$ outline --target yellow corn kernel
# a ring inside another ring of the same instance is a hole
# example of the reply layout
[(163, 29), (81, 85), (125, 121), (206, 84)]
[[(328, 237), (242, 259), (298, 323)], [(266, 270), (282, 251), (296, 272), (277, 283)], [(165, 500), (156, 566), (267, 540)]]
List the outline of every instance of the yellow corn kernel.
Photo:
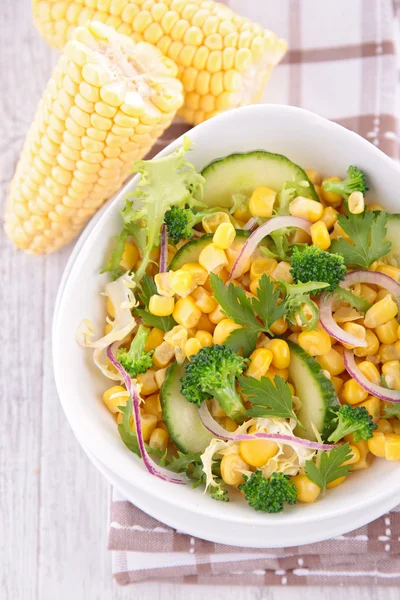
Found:
[(331, 379), (333, 386), (334, 384), (335, 391), (337, 395), (339, 394), (341, 389), (343, 385), (343, 381), (340, 377), (332, 376), (331, 375)]
[(291, 265), (287, 262), (281, 260), (275, 268), (270, 275), (274, 280), (279, 281), (284, 281), (288, 283), (293, 283), (293, 278), (291, 274)]
[(202, 267), (208, 272), (219, 273), (224, 267), (228, 265), (228, 261), (224, 251), (220, 248), (219, 248), (214, 244), (210, 242), (201, 252), (199, 258), (199, 262)]
[(241, 441), (239, 447), (239, 452), (243, 460), (244, 460), (250, 465), (254, 467), (260, 467), (266, 464), (270, 458), (272, 458), (277, 453), (279, 448), (277, 444), (268, 440), (249, 440)]
[(170, 361), (174, 358), (174, 348), (164, 340), (154, 351), (152, 358), (155, 367), (159, 368), (163, 368), (167, 366)]
[(167, 369), (168, 368), (161, 368), (163, 369), (158, 369), (155, 373), (155, 380), (158, 387), (160, 389), (165, 380)]
[(376, 421), (377, 428), (377, 432), (378, 431), (385, 434), (388, 433), (392, 433), (393, 431), (391, 424), (388, 419), (381, 418)]
[(197, 338), (193, 337), (188, 339), (184, 345), (184, 352), (186, 357), (190, 360), (190, 357), (197, 354), (202, 347), (201, 343)]
[(354, 350), (354, 354), (358, 357), (374, 356), (378, 353), (379, 347), (379, 341), (377, 337), (373, 331), (367, 328), (365, 336), (365, 340), (367, 343), (367, 347), (356, 347)]
[[(366, 338), (366, 329), (362, 325), (352, 322), (347, 322), (343, 324), (343, 327), (344, 331), (361, 340), (365, 340)], [(343, 344), (344, 348), (351, 349), (356, 347), (348, 344)], [(367, 355), (366, 353), (365, 356)]]
[(138, 383), (141, 387), (141, 395), (149, 395), (153, 394), (159, 390), (155, 377), (155, 372), (153, 369), (149, 369), (146, 373), (142, 374), (138, 374), (136, 379)]
[(225, 417), (222, 422), (222, 425), (227, 431), (232, 432), (236, 431), (238, 427), (238, 424), (229, 417)]
[(395, 299), (395, 298), (388, 290), (384, 289), (381, 289), (377, 292), (376, 301), (377, 302), (381, 300), (387, 296), (391, 297), (394, 301)]
[(310, 231), (313, 244), (321, 249), (326, 250), (330, 247), (331, 241), (327, 227), (325, 223), (321, 219), (311, 225)]
[(377, 296), (377, 292), (366, 284), (356, 284), (353, 289), (354, 294), (363, 298), (369, 302), (372, 305), (375, 301)]
[(338, 486), (339, 485), (345, 481), (346, 477), (347, 476), (342, 476), (327, 484), (327, 489), (331, 489)]
[(185, 263), (181, 268), (182, 271), (187, 271), (192, 275), (193, 279), (197, 285), (201, 286), (207, 281), (208, 275), (207, 271), (198, 263)]
[(147, 338), (144, 349), (147, 352), (153, 350), (163, 342), (164, 338), (164, 332), (161, 330), (157, 328), (152, 328)]
[(254, 260), (251, 265), (250, 272), (250, 276), (252, 280), (259, 278), (264, 274), (270, 275), (274, 271), (278, 265), (278, 263), (274, 258), (259, 258)]
[(246, 374), (247, 376), (256, 378), (257, 379), (261, 379), (261, 377), (265, 376), (273, 360), (273, 352), (269, 349), (259, 348), (254, 350), (250, 356), (250, 363), (247, 369)]
[(398, 307), (396, 301), (395, 303), (389, 294), (382, 299), (377, 302), (367, 311), (364, 319), (364, 323), (366, 327), (374, 329), (380, 325), (386, 323), (395, 317), (398, 313)]
[[(225, 252), (226, 257), (228, 261), (227, 270), (231, 271), (242, 249), (244, 242), (236, 237), (233, 243)], [(245, 264), (241, 267), (242, 274), (246, 273), (250, 270), (251, 262), (251, 257), (248, 257)]]
[(332, 207), (328, 206), (323, 209), (323, 211), (322, 216), (320, 220), (325, 224), (328, 230), (332, 229), (332, 228), (337, 221), (339, 213)]
[(380, 272), (386, 275), (387, 275), (393, 279), (398, 283), (400, 282), (400, 269), (394, 266), (389, 265), (382, 263), (383, 264), (379, 264), (376, 270), (378, 272)]
[(141, 420), (143, 439), (147, 443), (150, 439), (152, 434), (156, 428), (157, 423), (157, 419), (154, 415), (145, 413), (141, 415)]
[(118, 407), (121, 406), (125, 406), (127, 403), (129, 395), (125, 388), (117, 385), (110, 388), (106, 390), (103, 394), (103, 401), (109, 411), (113, 414), (119, 413), (120, 411)]
[(336, 207), (340, 205), (342, 201), (341, 195), (333, 192), (328, 192), (324, 189), (324, 185), (323, 185), (325, 181), (331, 181), (338, 182), (342, 180), (338, 177), (335, 176), (331, 177), (322, 179), (321, 194), (322, 198), (325, 203), (331, 206)]
[(290, 361), (290, 352), (288, 344), (285, 340), (273, 339), (268, 342), (266, 347), (272, 352), (272, 366), (278, 369), (284, 369), (289, 367)]
[(372, 454), (369, 451), (368, 453), (361, 457), (359, 461), (353, 465), (352, 466), (352, 471), (360, 470), (368, 468), (371, 466), (373, 458)]
[(386, 382), (390, 389), (400, 390), (400, 363), (398, 360), (386, 361), (382, 366), (382, 373), (384, 376)]
[(200, 343), (202, 348), (203, 347), (207, 347), (213, 345), (213, 336), (208, 331), (202, 330), (198, 330), (195, 335), (195, 337)]
[(208, 315), (206, 314), (202, 314), (198, 322), (197, 326), (198, 330), (203, 330), (211, 334), (212, 335), (216, 325), (210, 320)]
[(253, 191), (249, 201), (249, 208), (250, 212), (253, 216), (258, 217), (268, 218), (272, 216), (274, 203), (276, 198), (276, 192), (270, 188), (261, 186), (257, 188)]
[(376, 423), (380, 416), (380, 400), (374, 396), (368, 396), (366, 400), (360, 403), (358, 406), (362, 406), (365, 407), (374, 422)]
[(331, 349), (331, 341), (330, 337), (327, 332), (321, 329), (318, 329), (310, 331), (304, 331), (299, 334), (298, 340), (298, 344), (307, 352), (312, 356), (321, 356), (327, 354)]
[(170, 286), (174, 293), (183, 298), (185, 298), (194, 291), (197, 285), (191, 273), (184, 270), (180, 269), (174, 272), (170, 271)]
[(354, 405), (364, 401), (368, 396), (368, 392), (361, 387), (355, 379), (350, 379), (345, 382), (341, 391), (341, 401), (347, 404)]
[(398, 320), (394, 318), (389, 321), (375, 328), (375, 332), (381, 343), (386, 344), (391, 344), (395, 343), (398, 339)]
[(145, 413), (154, 415), (158, 421), (162, 419), (162, 409), (160, 401), (160, 395), (157, 393), (146, 397), (145, 401), (143, 405), (143, 412)]
[(155, 285), (156, 283), (157, 293), (161, 296), (170, 297), (174, 297), (174, 292), (171, 287), (170, 282), (170, 276), (171, 272), (163, 272), (155, 274), (154, 279)]
[(356, 191), (351, 193), (348, 199), (348, 206), (350, 213), (355, 214), (361, 214), (364, 210), (365, 206), (363, 193), (359, 191)]
[(318, 355), (317, 359), (322, 368), (327, 371), (332, 375), (335, 376), (339, 375), (345, 371), (345, 368), (343, 356), (334, 348), (331, 348), (325, 355), (319, 356)]
[(216, 307), (216, 301), (212, 298), (211, 294), (204, 289), (204, 287), (198, 286), (192, 293), (191, 295), (195, 302), (195, 305), (204, 313), (208, 314), (212, 312)]
[(237, 324), (232, 320), (228, 318), (225, 318), (219, 322), (216, 326), (214, 330), (213, 337), (214, 344), (223, 344), (229, 336), (231, 332), (237, 329), (242, 328), (242, 325)]
[(223, 250), (228, 249), (232, 244), (234, 240), (236, 235), (236, 231), (233, 225), (229, 222), (230, 223), (221, 223), (217, 228), (215, 232), (213, 237), (213, 241), (214, 245)]
[(394, 418), (390, 420), (392, 428), (394, 433), (400, 435), (400, 421), (398, 418)]
[(164, 428), (156, 427), (152, 432), (149, 439), (149, 445), (153, 450), (158, 449), (164, 452), (166, 450), (168, 442), (168, 433)]
[(229, 454), (222, 457), (220, 466), (221, 472), (221, 476), (224, 482), (229, 485), (238, 485), (244, 482), (244, 479), (242, 471), (249, 471), (249, 465), (237, 454)]
[(400, 360), (400, 345), (399, 340), (393, 344), (388, 345), (382, 344), (379, 349), (379, 357), (381, 362), (384, 363), (397, 360)]
[(174, 310), (175, 304), (174, 298), (167, 297), (158, 295), (154, 295), (150, 297), (149, 304), (149, 312), (154, 315), (159, 316), (167, 316), (172, 314)]
[(192, 297), (188, 296), (187, 298), (181, 298), (176, 302), (174, 310), (172, 314), (175, 321), (180, 325), (186, 328), (196, 327), (202, 314), (201, 310), (197, 307)]
[(227, 213), (221, 211), (217, 212), (204, 216), (202, 220), (202, 224), (203, 228), (206, 233), (215, 233), (220, 224), (225, 223), (227, 224), (230, 223), (230, 219)]
[(400, 434), (391, 433), (386, 435), (385, 436), (385, 456), (386, 460), (391, 461), (400, 460)]
[(313, 169), (306, 169), (305, 171), (307, 176), (313, 185), (317, 185), (319, 186), (321, 184), (322, 178), (319, 172)]
[(139, 257), (139, 252), (137, 248), (134, 244), (130, 242), (126, 242), (123, 255), (121, 260), (119, 264), (120, 267), (129, 271), (133, 269)]
[(385, 437), (384, 433), (378, 431), (374, 431), (372, 437), (367, 442), (369, 451), (376, 457), (385, 458)]
[(348, 460), (343, 463), (343, 465), (351, 465), (355, 464), (360, 460), (361, 456), (358, 447), (353, 444), (350, 444), (351, 456)]
[(384, 209), (380, 204), (374, 203), (375, 204), (370, 204), (366, 206), (366, 210), (379, 211), (383, 211)]
[(316, 500), (320, 493), (321, 489), (304, 474), (299, 474), (291, 478), (297, 489), (297, 501), (304, 503), (311, 503)]
[(364, 361), (360, 363), (359, 362), (358, 367), (365, 377), (370, 381), (375, 384), (380, 385), (380, 375), (378, 370), (376, 366), (370, 361)]
[(321, 203), (311, 199), (300, 196), (298, 196), (291, 202), (289, 207), (289, 211), (292, 216), (301, 217), (306, 219), (314, 223), (320, 220), (322, 216), (323, 210), (323, 206)]
[(211, 322), (215, 324), (215, 325), (222, 321), (222, 320), (226, 318), (226, 316), (222, 311), (222, 310), (219, 304), (217, 304), (216, 308), (208, 315)]
[(280, 317), (280, 318), (273, 322), (271, 326), (270, 327), (271, 332), (275, 335), (282, 335), (286, 332), (288, 328), (288, 324), (286, 320), (282, 317)]

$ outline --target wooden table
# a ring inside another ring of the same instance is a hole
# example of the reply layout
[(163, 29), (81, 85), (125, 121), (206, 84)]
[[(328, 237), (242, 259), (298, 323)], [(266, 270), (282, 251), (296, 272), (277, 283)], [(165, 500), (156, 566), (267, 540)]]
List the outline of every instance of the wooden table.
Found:
[[(198, 600), (208, 598), (215, 600), (285, 600), (292, 597), (301, 600), (318, 598), (341, 600), (381, 599), (396, 600), (399, 590), (389, 589), (326, 588), (300, 589), (221, 588), (147, 584), (132, 588), (120, 588), (114, 585), (111, 576), (110, 555), (106, 549), (108, 484), (91, 464), (75, 440), (59, 404), (53, 378), (51, 356), (51, 321), (57, 287), (71, 248), (47, 257), (30, 257), (15, 250), (0, 232), (0, 302), (1, 320), (0, 395), (2, 408), (0, 423), (0, 546), (0, 599), (6, 600), (102, 600), (132, 598), (147, 600)], [(56, 52), (48, 48), (33, 27), (29, 0), (3, 1), (0, 22), (0, 100), (1, 112), (0, 161), (2, 212), (8, 184), (15, 168), (21, 147), (38, 101), (57, 57)]]

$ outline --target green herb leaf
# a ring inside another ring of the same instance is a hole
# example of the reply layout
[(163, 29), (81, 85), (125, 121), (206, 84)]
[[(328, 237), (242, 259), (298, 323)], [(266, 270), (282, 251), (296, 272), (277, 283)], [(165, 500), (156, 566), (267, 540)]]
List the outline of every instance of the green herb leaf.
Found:
[(257, 320), (250, 300), (241, 286), (235, 286), (231, 283), (226, 287), (222, 279), (211, 272), (210, 277), (211, 285), (216, 299), (225, 315), (236, 323), (257, 331), (262, 331), (262, 326)]
[(289, 385), (279, 376), (275, 376), (274, 383), (267, 377), (262, 377), (260, 381), (252, 377), (240, 376), (239, 381), (241, 389), (241, 393), (253, 404), (252, 408), (246, 411), (249, 417), (270, 417), (291, 418), (297, 420), (296, 416), (293, 410), (293, 403), (292, 394)]
[(278, 303), (280, 292), (279, 288), (274, 286), (273, 280), (264, 273), (259, 281), (258, 289), (256, 290), (257, 298), (253, 298), (251, 302), (252, 309), (260, 316), (263, 321), (265, 330), (270, 333), (270, 327), (276, 320), (285, 315), (286, 311), (284, 303)]
[(135, 223), (127, 223), (124, 227), (121, 233), (115, 237), (114, 247), (110, 254), (109, 260), (108, 261), (101, 273), (111, 272), (114, 280), (121, 276), (126, 271), (119, 266), (125, 249), (125, 243), (129, 237), (134, 237), (137, 246), (142, 247), (144, 241), (143, 236), (145, 236), (145, 230)]
[(248, 357), (252, 353), (256, 346), (258, 336), (258, 332), (256, 330), (252, 330), (248, 328), (240, 328), (242, 329), (237, 329), (231, 332), (227, 339), (225, 340), (224, 344), (230, 348), (237, 354), (242, 349), (243, 356)]
[(386, 406), (385, 409), (384, 418), (387, 418), (396, 417), (400, 420), (400, 403), (391, 403), (391, 405), (390, 406)]
[(355, 294), (350, 290), (345, 289), (339, 286), (337, 286), (334, 291), (334, 294), (341, 300), (347, 303), (353, 308), (360, 312), (364, 313), (372, 306), (369, 302), (363, 298)]
[[(136, 434), (132, 429), (130, 424), (132, 415), (132, 401), (129, 399), (126, 405), (118, 407), (122, 414), (122, 422), (118, 426), (118, 431), (123, 442), (128, 448), (132, 452), (141, 458), (141, 454), (140, 452)], [(161, 450), (152, 448), (146, 444), (146, 450), (155, 457), (162, 459), (166, 456)]]
[(342, 254), (345, 260), (346, 265), (368, 268), (372, 263), (388, 253), (391, 248), (391, 241), (385, 241), (386, 233), (387, 214), (383, 211), (376, 212), (372, 211), (365, 211), (357, 216), (349, 212), (348, 216), (339, 215), (338, 219), (338, 223), (351, 239), (354, 245), (343, 238), (333, 241), (330, 248), (331, 252)]
[(157, 289), (153, 278), (145, 274), (142, 279), (140, 284), (141, 290), (139, 293), (139, 297), (142, 303), (148, 308), (151, 296), (157, 294)]
[(135, 310), (135, 311), (141, 318), (145, 324), (150, 326), (155, 327), (165, 332), (167, 332), (177, 325), (177, 324), (171, 315), (162, 317), (158, 316), (152, 314), (146, 310), (140, 308)]
[(305, 473), (309, 479), (317, 485), (324, 491), (329, 483), (339, 478), (347, 475), (351, 469), (351, 465), (343, 465), (352, 455), (349, 443), (345, 443), (336, 447), (329, 451), (323, 451), (320, 457), (319, 467), (312, 459), (305, 462)]

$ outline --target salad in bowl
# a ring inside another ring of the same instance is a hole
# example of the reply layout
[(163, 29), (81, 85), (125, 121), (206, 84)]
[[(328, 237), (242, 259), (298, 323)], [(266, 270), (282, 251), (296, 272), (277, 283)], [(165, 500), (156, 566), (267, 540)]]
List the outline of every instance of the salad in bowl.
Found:
[(172, 154), (133, 165), (141, 177), (121, 213), (121, 233), (113, 240), (104, 270), (110, 276), (104, 290), (106, 313), (103, 336), (99, 336), (89, 319), (80, 326), (77, 339), (93, 353), (93, 362), (111, 382), (103, 394), (104, 404), (112, 414), (122, 442), (142, 460), (148, 472), (175, 485), (202, 486), (215, 500), (228, 501), (238, 490), (252, 509), (275, 514), (291, 504), (321, 501), (331, 488), (341, 485), (377, 460), (400, 461), (400, 331), (397, 319), (400, 290), (400, 217), (369, 201), (367, 176), (358, 167), (349, 166), (346, 178), (302, 168), (281, 154), (258, 150), (222, 156), (198, 172), (190, 161), (190, 142), (188, 138)]

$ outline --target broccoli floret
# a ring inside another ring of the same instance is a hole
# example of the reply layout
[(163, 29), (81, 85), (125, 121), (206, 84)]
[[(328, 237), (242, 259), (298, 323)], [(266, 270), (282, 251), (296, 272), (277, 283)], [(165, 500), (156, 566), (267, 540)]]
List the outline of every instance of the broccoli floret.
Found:
[(345, 435), (353, 434), (354, 443), (363, 440), (367, 440), (371, 438), (375, 429), (377, 428), (365, 407), (355, 407), (345, 404), (337, 409), (334, 421), (337, 422), (336, 428), (330, 436), (327, 441), (335, 443), (342, 439)]
[(297, 503), (297, 488), (291, 479), (287, 476), (281, 473), (273, 473), (269, 479), (265, 478), (259, 469), (252, 474), (250, 478), (244, 475), (245, 482), (237, 487), (243, 491), (246, 499), (249, 505), (256, 510), (271, 513), (281, 512), (284, 507), (284, 503), (293, 504)]
[(173, 241), (176, 244), (184, 239), (191, 239), (193, 236), (193, 229), (197, 224), (201, 222), (204, 216), (220, 211), (223, 209), (213, 208), (208, 210), (197, 212), (190, 208), (182, 208), (175, 206), (165, 213), (164, 222), (166, 224), (168, 235)]
[(149, 329), (142, 325), (140, 325), (136, 334), (129, 349), (130, 350), (122, 349), (117, 352), (117, 356), (118, 360), (130, 376), (134, 378), (140, 373), (145, 373), (149, 368), (153, 366), (152, 356), (153, 352), (145, 352), (144, 349), (149, 332)]
[(215, 397), (227, 415), (236, 421), (242, 422), (246, 415), (246, 410), (235, 385), (237, 377), (243, 373), (249, 361), (235, 354), (233, 350), (224, 345), (213, 345), (201, 349), (197, 354), (191, 357), (191, 361), (185, 366), (185, 374), (181, 379), (181, 391), (187, 400), (199, 406), (206, 400)]
[(323, 181), (323, 187), (325, 191), (340, 194), (346, 201), (351, 193), (357, 191), (364, 193), (368, 190), (365, 175), (361, 170), (354, 166), (350, 166), (347, 171), (348, 177), (342, 181)]
[[(346, 266), (342, 255), (327, 252), (315, 246), (307, 246), (301, 249), (294, 247), (291, 259), (291, 275), (296, 283), (320, 282), (324, 282), (330, 285), (324, 290), (331, 293), (343, 279), (346, 273)], [(319, 293), (316, 289), (314, 293)]]

